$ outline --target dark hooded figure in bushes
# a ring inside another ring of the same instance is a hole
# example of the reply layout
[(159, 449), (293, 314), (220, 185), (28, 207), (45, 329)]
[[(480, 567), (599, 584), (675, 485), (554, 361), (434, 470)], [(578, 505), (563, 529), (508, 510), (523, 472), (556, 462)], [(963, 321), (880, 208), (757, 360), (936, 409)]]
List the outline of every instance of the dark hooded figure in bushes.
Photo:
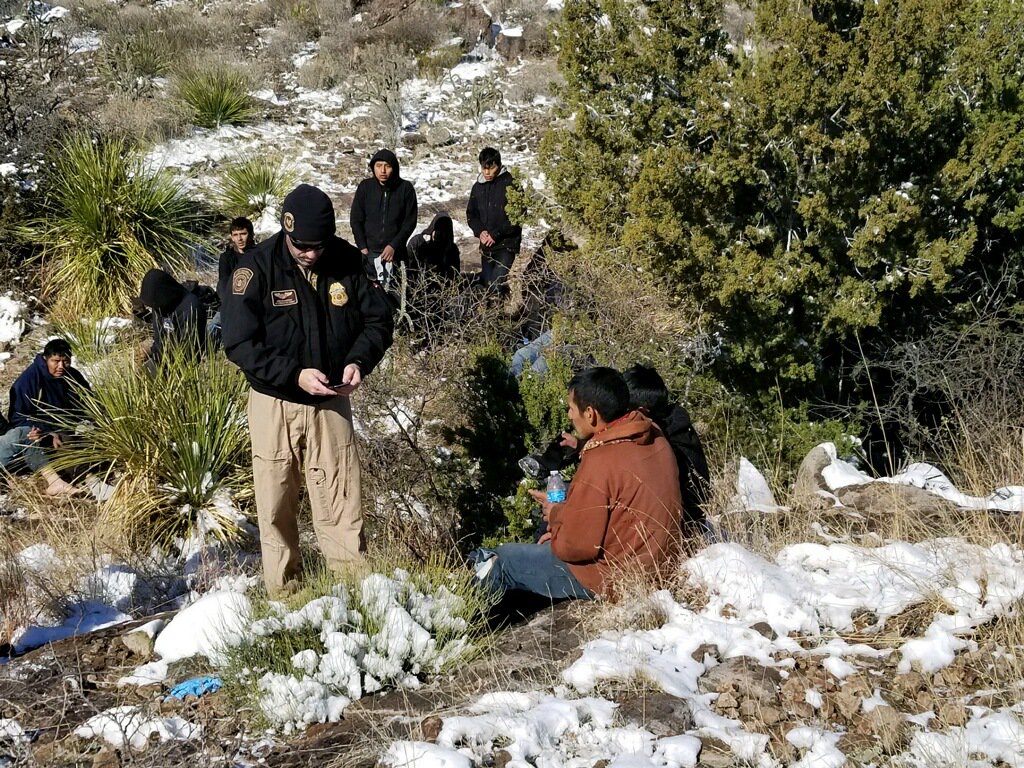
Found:
[(303, 473), (311, 504), (314, 529), (328, 566), (337, 570), (361, 559), (364, 548), (360, 474), (349, 397), (379, 362), (393, 341), (392, 308), (382, 287), (366, 275), (359, 250), (336, 235), (335, 212), (330, 198), (317, 187), (301, 184), (282, 203), (281, 231), (241, 257), (223, 306), (223, 342), (228, 358), (242, 369), (250, 385), (248, 417), (252, 447), (255, 498), (260, 531), (265, 584), (271, 594), (293, 589), (301, 575), (297, 516), (301, 480)]
[(155, 268), (148, 271), (142, 281), (139, 300), (143, 305), (151, 310), (151, 320), (153, 331), (153, 340), (148, 356), (155, 365), (159, 363), (170, 341), (198, 355), (206, 348), (206, 335), (207, 310), (198, 294), (184, 286), (164, 270)]
[(460, 250), (455, 242), (453, 221), (447, 211), (439, 211), (433, 218), (428, 227), (409, 241), (408, 247), (410, 279), (421, 274), (443, 282), (450, 282), (459, 278), (461, 267)]
[(368, 275), (389, 291), (392, 286), (395, 264), (404, 261), (406, 256), (406, 244), (415, 229), (418, 212), (416, 193), (411, 183), (401, 178), (398, 157), (387, 148), (374, 153), (369, 162), (371, 176), (360, 183), (354, 195), (350, 216), (350, 223), (356, 245), (363, 254)]
[(521, 226), (512, 223), (506, 211), (508, 188), (516, 184), (510, 172), (502, 165), (501, 156), (498, 150), (488, 147), (479, 153), (480, 175), (472, 188), (467, 208), (467, 223), (479, 239), (482, 264), (482, 283), (502, 293), (506, 291), (507, 276), (520, 249), (522, 232)]

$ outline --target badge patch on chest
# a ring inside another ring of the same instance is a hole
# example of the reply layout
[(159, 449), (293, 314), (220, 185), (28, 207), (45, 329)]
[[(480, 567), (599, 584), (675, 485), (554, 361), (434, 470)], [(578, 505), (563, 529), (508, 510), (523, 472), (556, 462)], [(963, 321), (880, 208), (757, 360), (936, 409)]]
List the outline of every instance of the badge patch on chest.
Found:
[(243, 295), (245, 292), (254, 274), (251, 269), (243, 267), (235, 270), (232, 276), (232, 293), (236, 295)]
[(342, 283), (335, 282), (331, 284), (329, 291), (330, 298), (332, 305), (340, 307), (346, 305), (349, 299), (346, 289)]
[(297, 305), (298, 301), (296, 290), (292, 289), (284, 290), (272, 291), (272, 302), (273, 306), (278, 307)]

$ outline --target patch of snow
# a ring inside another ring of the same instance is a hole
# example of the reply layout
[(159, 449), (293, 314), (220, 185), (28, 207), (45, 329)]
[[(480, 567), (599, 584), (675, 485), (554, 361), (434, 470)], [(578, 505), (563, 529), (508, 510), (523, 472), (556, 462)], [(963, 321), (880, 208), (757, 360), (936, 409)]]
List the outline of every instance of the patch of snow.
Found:
[(119, 705), (91, 718), (74, 730), (74, 734), (83, 739), (96, 738), (101, 739), (118, 750), (127, 746), (137, 750), (144, 749), (155, 736), (159, 741), (180, 740), (196, 740), (202, 735), (202, 727), (188, 722), (180, 717), (148, 717), (139, 707)]
[(117, 682), (117, 687), (131, 686), (145, 686), (159, 684), (166, 680), (168, 673), (168, 662), (160, 660), (144, 664), (137, 668), (129, 675), (119, 678)]
[(251, 604), (247, 597), (236, 592), (221, 592), (206, 595), (179, 612), (157, 637), (154, 647), (155, 652), (167, 663), (198, 655), (204, 655), (214, 663), (223, 662), (223, 649), (243, 639), (251, 617)]
[(13, 719), (0, 718), (0, 741), (17, 742), (29, 742), (29, 738), (18, 721)]
[(21, 628), (15, 634), (12, 644), (19, 653), (50, 643), (129, 621), (131, 617), (105, 604), (93, 601), (86, 601), (69, 607), (67, 616), (59, 626), (32, 626)]
[(53, 569), (61, 564), (61, 560), (54, 549), (48, 544), (41, 543), (32, 545), (21, 550), (16, 554), (15, 558), (20, 567), (38, 573), (45, 573)]
[(6, 178), (7, 177), (18, 173), (18, 166), (13, 163), (0, 163), (0, 177)]
[(0, 344), (10, 344), (19, 340), (24, 333), (26, 325), (25, 316), (25, 305), (15, 299), (8, 293), (0, 297)]
[(915, 732), (912, 737), (910, 747), (895, 759), (894, 763), (911, 768), (958, 768), (985, 764), (971, 758), (981, 754), (993, 763), (1002, 763), (1015, 768), (1024, 768), (1024, 727), (1018, 715), (1008, 710), (990, 711), (979, 708), (965, 727), (954, 727), (944, 732)]
[(472, 768), (474, 762), (464, 755), (452, 749), (425, 742), (399, 741), (391, 744), (380, 760), (382, 765), (396, 768)]

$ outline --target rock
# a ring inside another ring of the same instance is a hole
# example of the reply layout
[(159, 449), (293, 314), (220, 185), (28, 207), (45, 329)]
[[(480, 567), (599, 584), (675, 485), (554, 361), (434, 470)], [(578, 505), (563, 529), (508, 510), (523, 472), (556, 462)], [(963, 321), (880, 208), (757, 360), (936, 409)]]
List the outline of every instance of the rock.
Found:
[(856, 509), (873, 517), (884, 518), (891, 517), (893, 508), (899, 508), (912, 519), (918, 519), (922, 524), (931, 517), (947, 515), (956, 510), (955, 505), (923, 489), (912, 486), (883, 483), (870, 483), (863, 485), (851, 486), (838, 490), (836, 494), (842, 504)]
[(409, 131), (401, 134), (400, 140), (403, 145), (408, 147), (412, 147), (427, 144), (427, 138), (421, 133), (417, 131)]
[(493, 756), (493, 762), (494, 768), (505, 768), (513, 759), (513, 755), (506, 750), (497, 750)]
[(607, 759), (600, 759), (593, 764), (593, 768), (606, 768), (611, 762)]
[(892, 755), (903, 751), (908, 742), (909, 724), (893, 707), (883, 704), (864, 714), (861, 727), (866, 728), (869, 733), (876, 738), (885, 754)]
[(121, 764), (120, 758), (117, 752), (110, 747), (104, 746), (94, 755), (92, 763), (93, 768), (119, 768)]
[(734, 761), (731, 750), (727, 744), (720, 740), (709, 736), (698, 736), (703, 744), (698, 757), (698, 765), (708, 768), (732, 768)]
[(868, 735), (854, 732), (848, 732), (842, 735), (836, 747), (846, 755), (849, 761), (856, 765), (878, 764), (883, 756), (882, 747), (876, 739)]
[(718, 656), (718, 651), (717, 646), (709, 643), (702, 643), (691, 653), (691, 657), (693, 660), (703, 664), (706, 656), (710, 656), (717, 660)]
[(499, 33), (495, 41), (495, 49), (504, 59), (514, 59), (522, 56), (525, 50), (525, 41), (523, 35), (507, 36), (503, 33)]
[(626, 722), (639, 724), (658, 738), (672, 736), (688, 731), (694, 727), (692, 712), (688, 702), (661, 691), (656, 691), (642, 695), (619, 700), (618, 715)]
[(699, 686), (702, 692), (722, 692), (730, 690), (737, 690), (742, 697), (757, 699), (761, 704), (778, 703), (781, 675), (777, 669), (764, 667), (750, 657), (737, 657), (726, 661), (711, 670), (700, 679)]
[(921, 712), (934, 711), (935, 705), (932, 695), (928, 690), (922, 690), (924, 691), (919, 691), (915, 699), (916, 712)]
[(120, 641), (129, 651), (143, 659), (147, 660), (153, 657), (154, 647), (154, 638), (144, 631), (134, 631), (120, 637)]
[(951, 701), (941, 705), (937, 713), (937, 717), (940, 722), (947, 727), (962, 726), (966, 724), (969, 718), (969, 714), (966, 708), (958, 702)]
[(758, 633), (769, 640), (776, 640), (778, 636), (774, 629), (767, 622), (761, 621), (750, 626), (750, 629)]
[(432, 125), (427, 128), (425, 135), (426, 143), (431, 147), (442, 147), (454, 143), (456, 139), (453, 133), (448, 129), (443, 126), (437, 125)]
[(844, 687), (830, 698), (835, 706), (840, 716), (847, 721), (853, 721), (861, 710), (863, 698), (861, 694), (855, 689)]
[(423, 719), (420, 724), (420, 728), (422, 735), (424, 741), (435, 743), (442, 729), (443, 721), (439, 716), (432, 715)]
[(819, 491), (829, 491), (822, 475), (822, 470), (832, 463), (831, 457), (826, 451), (824, 447), (819, 445), (810, 451), (803, 460), (798, 470), (792, 493), (792, 505), (807, 509), (821, 509), (831, 507), (832, 503), (826, 498), (820, 495)]
[(715, 703), (715, 707), (720, 710), (727, 709), (734, 709), (739, 706), (739, 702), (733, 694), (727, 691), (720, 694)]

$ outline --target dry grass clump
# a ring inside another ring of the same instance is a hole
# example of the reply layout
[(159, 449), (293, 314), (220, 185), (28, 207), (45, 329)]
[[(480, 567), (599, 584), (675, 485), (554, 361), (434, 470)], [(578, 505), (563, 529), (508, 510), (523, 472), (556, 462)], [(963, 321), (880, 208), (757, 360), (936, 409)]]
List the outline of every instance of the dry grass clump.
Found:
[(166, 99), (148, 97), (138, 98), (123, 94), (115, 94), (99, 109), (95, 116), (95, 122), (103, 134), (123, 137), (132, 144), (144, 146), (161, 142), (180, 134), (188, 122), (180, 110), (175, 109)]

